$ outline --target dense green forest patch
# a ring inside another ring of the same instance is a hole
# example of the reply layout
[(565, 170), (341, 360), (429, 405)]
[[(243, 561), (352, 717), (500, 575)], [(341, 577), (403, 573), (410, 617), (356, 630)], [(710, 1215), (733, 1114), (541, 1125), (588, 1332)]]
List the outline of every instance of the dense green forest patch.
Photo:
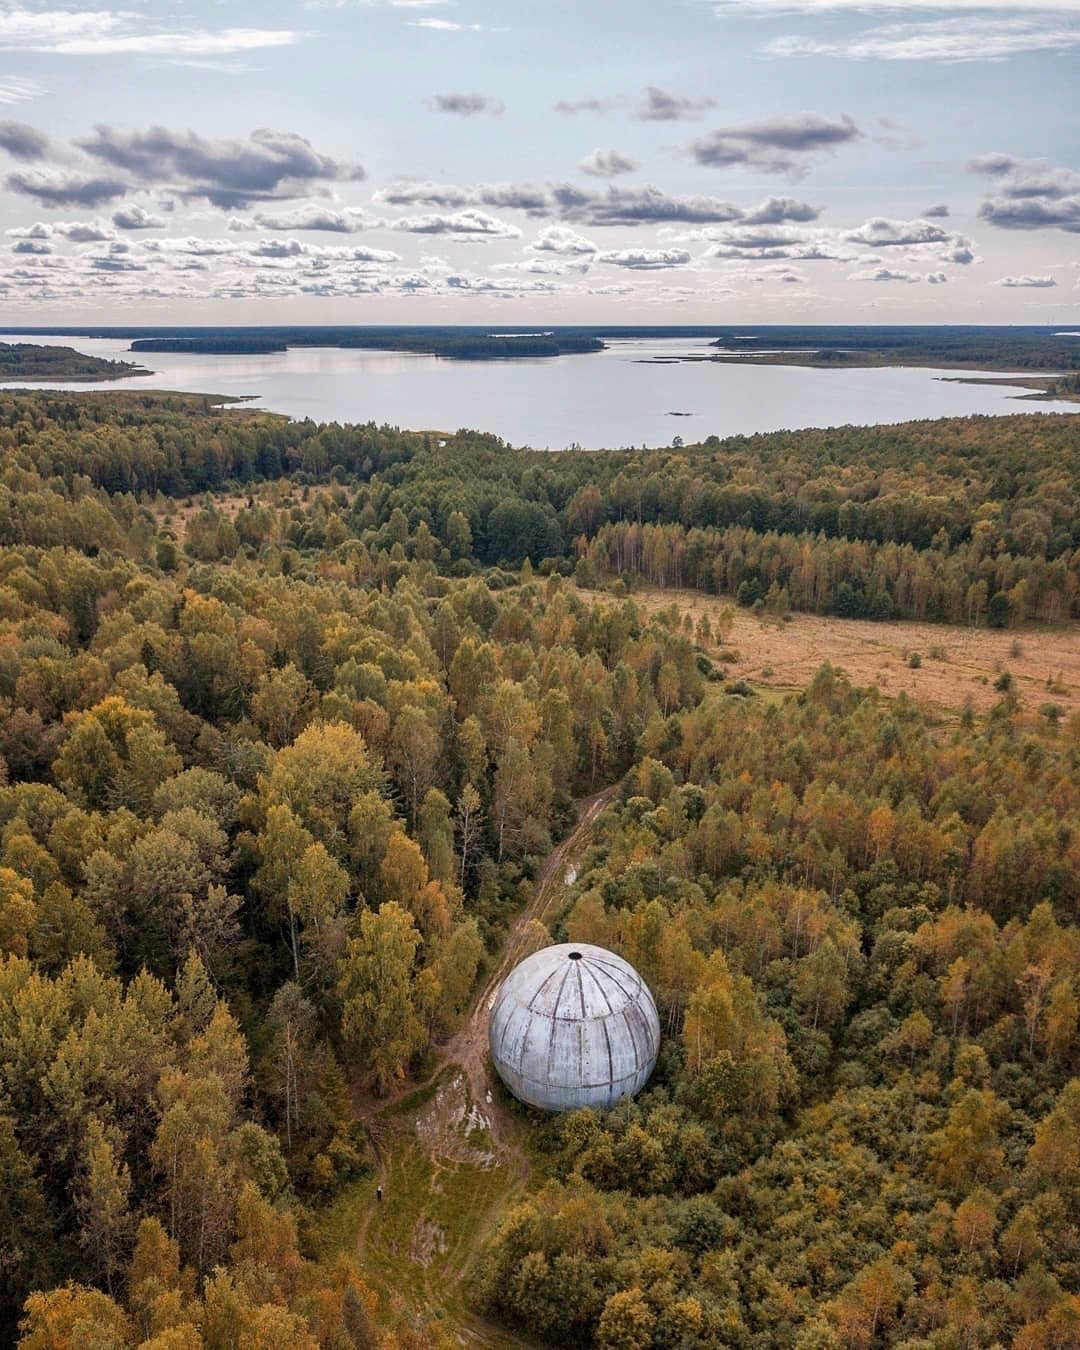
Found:
[(150, 373), (134, 362), (108, 360), (84, 354), (68, 347), (18, 343), (14, 344), (0, 343), (0, 380), (106, 381)]
[[(1040, 814), (1046, 787), (1074, 757), (1075, 741), (1020, 728), (1006, 700), (989, 719), (945, 733), (903, 699), (892, 705), (823, 668), (805, 693), (778, 704), (713, 695), (681, 720), (681, 742), (632, 771), (607, 817), (558, 937), (613, 946), (644, 972), (668, 1021), (667, 1057), (642, 1099), (605, 1117), (579, 1111), (542, 1127), (556, 1177), (506, 1218), (483, 1269), (481, 1303), (567, 1344), (637, 1328), (643, 1344), (904, 1345), (953, 1346), (959, 1323), (972, 1344), (1068, 1345), (1077, 1309), (1077, 1019), (1077, 899), (1056, 889), (1073, 871), (1038, 853), (1075, 809), (1060, 799)], [(1039, 745), (1043, 788), (1030, 778), (1034, 735)]]
[[(889, 614), (999, 627), (1070, 621), (1078, 610), (1077, 423), (1071, 418), (980, 419), (758, 437), (643, 453), (537, 456), (468, 430), (447, 437), (219, 413), (197, 397), (26, 395), (0, 402), (0, 1337), (29, 1347), (446, 1346), (463, 1334), (599, 1347), (1069, 1347), (1080, 1315), (1080, 721), (1063, 706), (1033, 704), (1003, 669), (988, 707), (952, 715), (857, 684), (827, 664), (791, 694), (726, 677), (718, 645), (663, 605), (634, 603), (640, 579), (734, 595), (741, 613)], [(655, 1079), (637, 1103), (550, 1121), (513, 1109), (534, 1167), (485, 1192), (486, 1100), (440, 1167), (411, 1145), (444, 1084), (380, 1119), (380, 1106), (428, 1079), (464, 1025), (579, 798), (611, 787), (585, 851), (540, 908), (555, 936), (610, 945), (636, 964), (655, 992), (666, 1034)], [(373, 1212), (382, 1167), (400, 1206)]]
[(893, 326), (848, 327), (842, 326), (803, 327), (791, 326), (728, 333), (712, 342), (718, 350), (711, 360), (760, 364), (803, 365), (839, 369), (864, 366), (905, 366), (999, 370), (1026, 370), (1073, 371), (1080, 365), (1080, 344), (1070, 335), (1060, 335), (1042, 328), (956, 326), (947, 328), (897, 325)]
[(328, 336), (321, 333), (306, 334), (301, 330), (276, 336), (264, 336), (258, 333), (242, 336), (224, 333), (206, 336), (136, 338), (131, 344), (132, 353), (177, 352), (209, 355), (220, 354), (262, 354), (286, 351), (291, 346), (326, 345), (349, 349), (386, 350), (438, 356), (460, 360), (479, 360), (535, 358), (601, 351), (604, 344), (600, 339), (588, 336), (544, 333), (498, 334), (449, 330), (390, 330), (374, 332), (344, 331)]
[[(86, 495), (99, 488), (110, 498), (159, 493), (164, 499), (246, 487), (287, 475), (302, 487), (331, 482), (345, 495), (332, 508), (315, 501), (308, 525), (256, 504), (227, 522), (210, 502), (197, 521), (196, 557), (215, 562), (264, 545), (282, 526), (290, 546), (309, 547), (353, 539), (369, 554), (399, 542), (443, 565), (519, 565), (525, 559), (546, 571), (580, 568), (580, 578), (620, 578), (734, 594), (749, 607), (760, 601), (844, 617), (899, 618), (1006, 626), (1029, 619), (1053, 622), (1080, 615), (1080, 527), (1074, 505), (1080, 471), (1080, 432), (1073, 416), (985, 417), (738, 437), (664, 450), (548, 453), (512, 450), (495, 437), (465, 430), (443, 436), (386, 428), (295, 423), (257, 413), (221, 414), (192, 396), (111, 395), (25, 397), (0, 403), (0, 441), (11, 465), (64, 483), (67, 503), (30, 526), (28, 542), (52, 543), (83, 537), (69, 518), (91, 508)], [(14, 535), (0, 498), (0, 541)]]

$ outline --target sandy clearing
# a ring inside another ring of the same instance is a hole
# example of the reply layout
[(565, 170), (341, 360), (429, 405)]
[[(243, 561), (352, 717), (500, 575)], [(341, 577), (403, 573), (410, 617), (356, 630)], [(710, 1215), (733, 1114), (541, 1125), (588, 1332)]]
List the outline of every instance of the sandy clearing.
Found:
[[(714, 658), (724, 649), (737, 653), (737, 661), (723, 665), (730, 679), (744, 678), (760, 685), (787, 689), (805, 687), (825, 660), (846, 671), (856, 685), (876, 685), (885, 695), (896, 696), (902, 693), (947, 709), (958, 711), (969, 697), (976, 710), (986, 710), (1001, 696), (993, 684), (1003, 670), (1012, 674), (1022, 706), (1034, 712), (1045, 703), (1055, 703), (1067, 713), (1080, 712), (1080, 624), (1003, 631), (915, 622), (877, 622), (834, 618), (798, 613), (785, 623), (761, 619), (737, 607), (729, 637), (706, 648)], [(633, 593), (634, 603), (651, 613), (674, 604), (696, 624), (706, 614), (712, 624), (732, 599), (686, 590), (644, 588)], [(907, 663), (912, 652), (918, 652), (922, 666), (913, 670)], [(609, 595), (590, 591), (594, 599), (612, 603)]]

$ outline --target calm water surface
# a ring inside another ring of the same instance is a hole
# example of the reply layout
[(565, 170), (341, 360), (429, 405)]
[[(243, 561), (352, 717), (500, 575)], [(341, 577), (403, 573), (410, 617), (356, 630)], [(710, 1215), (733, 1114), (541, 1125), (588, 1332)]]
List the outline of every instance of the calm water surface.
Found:
[(942, 382), (947, 372), (910, 368), (840, 370), (679, 362), (678, 357), (708, 352), (707, 340), (659, 339), (612, 342), (602, 353), (532, 360), (469, 362), (408, 354), (298, 347), (277, 355), (217, 356), (148, 353), (131, 358), (126, 340), (36, 336), (31, 339), (2, 338), (70, 346), (99, 357), (139, 360), (155, 373), (107, 383), (19, 383), (0, 386), (72, 390), (142, 388), (253, 397), (253, 406), (317, 421), (388, 423), (406, 428), (452, 431), (465, 427), (494, 432), (512, 444), (559, 450), (575, 444), (590, 448), (669, 444), (676, 435), (686, 440), (805, 427), (886, 423), (934, 417), (1077, 410), (1066, 402), (1016, 402), (1014, 388)]

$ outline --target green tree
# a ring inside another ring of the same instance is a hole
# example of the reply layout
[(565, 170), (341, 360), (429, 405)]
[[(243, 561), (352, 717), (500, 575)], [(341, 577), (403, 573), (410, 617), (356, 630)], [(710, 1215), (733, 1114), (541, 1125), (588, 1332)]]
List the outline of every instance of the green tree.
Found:
[(361, 736), (351, 727), (341, 723), (312, 725), (301, 732), (293, 743), (277, 752), (270, 772), (260, 780), (260, 788), (267, 807), (278, 805), (287, 806), (306, 829), (339, 860), (347, 853), (349, 816), (358, 797), (381, 786), (381, 776)]
[(20, 1148), (14, 1121), (7, 1115), (0, 1115), (0, 1334), (11, 1337), (24, 1300), (32, 1289), (48, 1287), (60, 1272), (57, 1260), (59, 1254), (45, 1196), (33, 1162)]
[(261, 677), (251, 701), (252, 717), (269, 744), (279, 749), (287, 745), (301, 728), (312, 701), (313, 688), (303, 674), (290, 662), (281, 669), (268, 672)]
[(389, 749), (389, 762), (407, 806), (410, 825), (415, 828), (418, 821), (420, 804), (434, 782), (441, 750), (439, 738), (428, 714), (422, 708), (407, 704), (398, 715), (392, 727)]
[(365, 910), (358, 914), (357, 936), (349, 940), (342, 962), (338, 990), (343, 1006), (342, 1035), (349, 1062), (371, 1075), (377, 1091), (384, 1092), (394, 1080), (401, 1077), (409, 1060), (423, 1046), (425, 1038), (414, 1000), (414, 966), (421, 939), (408, 912), (396, 903), (387, 902), (376, 912)]
[(656, 1315), (650, 1307), (642, 1290), (636, 1287), (626, 1290), (621, 1290), (611, 1295), (606, 1302), (597, 1327), (596, 1344), (606, 1350), (648, 1350), (653, 1344), (652, 1333), (656, 1323)]
[(481, 796), (472, 783), (466, 783), (460, 795), (455, 813), (461, 859), (460, 866), (459, 885), (461, 889), (465, 890), (467, 870), (479, 847), (479, 840), (483, 817)]
[(1012, 610), (1009, 598), (1003, 591), (997, 591), (990, 598), (987, 608), (987, 623), (991, 628), (1004, 629), (1009, 626)]
[(454, 851), (454, 829), (449, 801), (443, 793), (436, 788), (431, 788), (425, 795), (418, 817), (418, 837), (430, 875), (445, 885), (452, 885), (457, 879), (457, 869)]
[(120, 1273), (127, 1263), (127, 1247), (135, 1224), (130, 1209), (131, 1176), (129, 1168), (117, 1154), (117, 1140), (95, 1116), (87, 1122), (85, 1146), (85, 1171), (76, 1204), (81, 1217), (80, 1240), (97, 1275), (104, 1280), (107, 1291), (112, 1296)]

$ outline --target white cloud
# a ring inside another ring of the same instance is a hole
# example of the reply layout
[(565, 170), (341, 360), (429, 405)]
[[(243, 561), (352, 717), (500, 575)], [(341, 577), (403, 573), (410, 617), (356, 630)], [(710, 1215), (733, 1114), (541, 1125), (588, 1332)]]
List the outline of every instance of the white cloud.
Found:
[(391, 228), (419, 234), (443, 235), (468, 239), (519, 238), (522, 232), (519, 228), (479, 210), (467, 209), (452, 213), (434, 213), (420, 216), (400, 218), (386, 222)]
[(134, 204), (121, 208), (112, 214), (113, 223), (118, 227), (125, 230), (135, 230), (164, 228), (168, 222), (164, 217), (153, 214), (140, 205)]
[(748, 282), (759, 285), (779, 282), (786, 285), (807, 285), (806, 275), (788, 266), (779, 264), (755, 269), (743, 269), (735, 268), (727, 269), (722, 273), (724, 283), (737, 283)]
[(997, 195), (986, 198), (979, 207), (978, 216), (1000, 228), (1026, 231), (1056, 228), (1072, 234), (1080, 234), (1080, 174), (1071, 169), (1051, 167), (1045, 160), (1026, 160), (995, 152), (977, 156), (967, 163), (970, 171), (987, 175), (995, 180)]
[(542, 230), (527, 247), (529, 251), (568, 257), (581, 257), (598, 253), (597, 245), (585, 237), (570, 229), (560, 226), (549, 226)]
[(892, 23), (845, 37), (827, 40), (801, 35), (778, 37), (765, 46), (766, 53), (779, 56), (829, 56), (856, 60), (921, 61), (956, 63), (1004, 60), (1011, 56), (1031, 51), (1064, 50), (1080, 45), (1080, 26), (1043, 16), (1039, 18), (984, 18), (975, 24), (970, 17), (942, 19), (918, 23)]
[(688, 251), (677, 249), (646, 249), (639, 248), (607, 251), (596, 254), (596, 262), (632, 269), (647, 270), (656, 270), (684, 266), (690, 262), (691, 256)]
[(1044, 289), (1056, 287), (1057, 283), (1052, 275), (1032, 275), (1006, 276), (993, 283), (998, 286), (1008, 288), (1029, 288)]
[(451, 184), (438, 184), (426, 181), (391, 183), (375, 192), (372, 199), (376, 205), (408, 206), (413, 205), (432, 205), (449, 208), (464, 206), (479, 200), (474, 190)]
[(40, 221), (30, 226), (9, 228), (5, 233), (9, 237), (19, 239), (37, 239), (44, 240), (53, 236), (53, 225)]
[[(192, 132), (175, 132), (157, 125), (143, 131), (125, 132), (99, 123), (93, 136), (77, 143), (84, 152), (132, 181), (195, 197), (203, 197), (223, 210), (242, 207), (253, 201), (285, 200), (306, 196), (320, 183), (345, 179), (356, 180), (365, 176), (361, 166), (343, 164), (317, 151), (307, 139), (297, 133), (260, 127), (244, 139), (209, 139)], [(16, 185), (15, 189), (35, 193), (34, 187)]]
[(93, 221), (54, 222), (51, 227), (54, 235), (79, 243), (105, 242), (115, 240), (117, 234), (104, 222), (96, 220)]
[(716, 168), (751, 167), (770, 173), (786, 173), (796, 177), (806, 173), (806, 159), (818, 153), (832, 150), (860, 139), (863, 134), (849, 115), (843, 113), (839, 118), (824, 116), (812, 110), (772, 117), (720, 127), (691, 143), (687, 151), (699, 165)]
[(716, 99), (711, 97), (694, 97), (670, 92), (654, 86), (647, 86), (637, 109), (638, 119), (646, 121), (664, 121), (695, 120), (700, 118), (706, 110), (716, 106)]
[(173, 67), (212, 72), (229, 75), (251, 74), (260, 72), (265, 68), (244, 61), (230, 60), (214, 56), (198, 57), (162, 57), (153, 59), (152, 65), (156, 67)]
[(927, 262), (933, 260), (967, 265), (977, 261), (972, 240), (925, 219), (895, 220), (883, 217), (872, 217), (856, 229), (846, 232), (844, 238), (850, 242), (864, 245), (869, 248), (897, 250), (910, 260)]
[(437, 112), (467, 117), (483, 114), (498, 116), (505, 112), (505, 105), (501, 100), (473, 92), (436, 94), (429, 100), (429, 105)]
[(550, 281), (522, 280), (501, 277), (495, 278), (457, 272), (445, 277), (445, 286), (452, 291), (463, 291), (475, 294), (513, 295), (534, 293), (549, 294), (559, 289)]
[(1039, 13), (1052, 12), (1080, 14), (1080, 0), (936, 0), (866, 0), (712, 0), (714, 11), (720, 18), (729, 13), (739, 13), (762, 16), (790, 16), (845, 12), (872, 13), (925, 12), (934, 10), (967, 11), (1005, 11)]
[(578, 164), (579, 170), (587, 175), (602, 178), (610, 178), (637, 170), (639, 166), (637, 161), (613, 149), (606, 150), (596, 149)]
[(182, 254), (200, 257), (235, 254), (243, 246), (233, 241), (217, 239), (206, 239), (190, 236), (185, 238), (156, 239), (143, 241), (141, 247), (147, 252), (165, 255)]
[(929, 278), (916, 273), (883, 267), (879, 267), (864, 270), (849, 274), (848, 280), (856, 281), (918, 283)]
[(332, 253), (351, 261), (373, 264), (401, 263), (402, 259), (399, 254), (389, 250), (383, 250), (365, 246), (344, 250), (323, 250), (328, 255)]
[(410, 26), (427, 30), (447, 32), (468, 31), (482, 31), (482, 25), (474, 23), (467, 24), (436, 18), (421, 19), (409, 21)]
[(760, 209), (759, 217), (764, 223), (754, 226), (751, 215), (728, 226), (661, 231), (661, 237), (674, 243), (708, 242), (704, 257), (708, 259), (773, 262), (788, 261), (861, 264), (875, 274), (881, 257), (925, 267), (937, 263), (969, 264), (977, 261), (971, 240), (923, 219), (907, 221), (874, 216), (856, 228), (844, 228), (770, 223), (783, 214)]
[(862, 243), (870, 247), (914, 247), (929, 244), (939, 245), (945, 243), (953, 236), (941, 227), (923, 219), (908, 221), (891, 219), (883, 217), (872, 217), (857, 228), (848, 232), (846, 238), (853, 242)]
[(530, 258), (513, 262), (497, 264), (493, 267), (493, 271), (507, 271), (543, 275), (566, 275), (575, 273), (584, 274), (589, 270), (589, 261), (573, 260), (574, 259)]
[(227, 227), (232, 231), (250, 229), (253, 225), (268, 231), (322, 231), (343, 234), (353, 233), (363, 228), (362, 212), (354, 209), (339, 211), (316, 205), (311, 205), (275, 215), (260, 212), (250, 224), (242, 219), (233, 218)]
[(236, 27), (213, 31), (199, 28), (164, 31), (148, 28), (141, 16), (125, 11), (98, 10), (88, 11), (55, 10), (39, 12), (22, 9), (0, 11), (0, 50), (37, 52), (78, 56), (82, 55), (137, 54), (167, 56), (214, 55), (291, 45), (302, 36), (294, 31)]
[(14, 76), (0, 76), (0, 104), (7, 105), (13, 105), (32, 100), (41, 96), (47, 91), (35, 81)]
[(195, 30), (184, 33), (152, 33), (102, 38), (97, 40), (66, 43), (51, 49), (63, 54), (98, 55), (126, 53), (137, 54), (154, 54), (166, 56), (223, 54), (241, 51), (289, 46), (298, 41), (300, 35), (292, 31), (231, 28), (216, 32)]
[(36, 199), (40, 204), (51, 207), (76, 206), (92, 208), (122, 197), (128, 191), (128, 185), (121, 179), (54, 170), (32, 170), (8, 175), (4, 183), (9, 191)]

